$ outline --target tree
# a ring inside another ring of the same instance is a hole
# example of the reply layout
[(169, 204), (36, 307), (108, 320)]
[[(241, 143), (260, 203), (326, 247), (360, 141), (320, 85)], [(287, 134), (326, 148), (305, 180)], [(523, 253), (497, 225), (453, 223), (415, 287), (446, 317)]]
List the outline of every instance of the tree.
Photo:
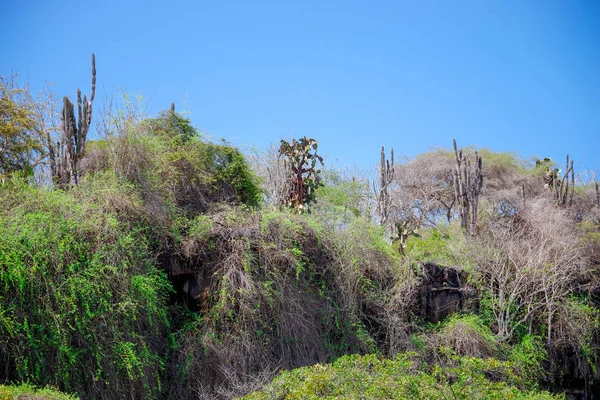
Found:
[(27, 100), (27, 90), (16, 87), (14, 80), (0, 77), (0, 174), (4, 174), (35, 167), (39, 161), (34, 156), (43, 154), (43, 148), (37, 123), (31, 105)]
[(452, 175), (453, 161), (450, 152), (443, 150), (437, 150), (421, 154), (409, 161), (394, 166), (394, 181), (390, 188), (391, 206), (395, 219), (403, 221), (411, 221), (414, 226), (418, 228), (422, 226), (435, 226), (440, 220), (445, 219), (449, 222), (454, 215), (453, 179)]
[(288, 179), (290, 183), (289, 190), (286, 197), (284, 198), (285, 204), (294, 208), (299, 212), (304, 211), (306, 206), (315, 200), (314, 194), (316, 189), (322, 185), (319, 174), (321, 170), (316, 168), (317, 161), (323, 166), (323, 158), (317, 154), (318, 144), (316, 140), (305, 136), (299, 140), (293, 139), (292, 143), (282, 140), (280, 145), (279, 154), (286, 157), (290, 168)]
[(486, 303), (495, 316), (495, 327), (498, 337), (502, 340), (507, 340), (512, 337), (516, 330), (525, 325), (544, 321), (548, 345), (551, 341), (557, 312), (561, 306), (577, 288), (580, 283), (586, 282), (586, 276), (591, 272), (588, 266), (590, 254), (581, 238), (578, 230), (567, 210), (553, 206), (548, 198), (529, 199), (527, 203), (507, 224), (489, 224), (481, 234), (477, 241), (472, 243), (473, 258), (476, 262), (476, 272), (484, 289), (488, 292), (489, 298)]
[(251, 156), (253, 167), (261, 178), (264, 189), (266, 194), (265, 199), (268, 204), (279, 206), (286, 203), (287, 198), (291, 188), (291, 183), (288, 178), (291, 174), (291, 167), (289, 164), (288, 158), (279, 152), (279, 147), (272, 143), (264, 152), (256, 151)]

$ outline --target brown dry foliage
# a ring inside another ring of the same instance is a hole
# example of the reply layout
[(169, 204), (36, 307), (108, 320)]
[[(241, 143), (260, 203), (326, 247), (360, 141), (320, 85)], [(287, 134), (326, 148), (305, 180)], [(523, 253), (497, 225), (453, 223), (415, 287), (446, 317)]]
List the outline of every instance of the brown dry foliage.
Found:
[(414, 160), (395, 166), (393, 183), (390, 189), (391, 195), (391, 212), (398, 218), (402, 220), (409, 220), (417, 222), (417, 226), (431, 226), (436, 224), (440, 218), (447, 218), (452, 216), (453, 200), (452, 172), (455, 162), (451, 153), (444, 150), (437, 150), (417, 156)]
[[(390, 190), (392, 194), (390, 209), (397, 219), (413, 221), (416, 226), (435, 226), (441, 221), (449, 222), (456, 218), (456, 205), (453, 192), (453, 170), (457, 164), (453, 153), (443, 149), (434, 149), (394, 167), (394, 177)], [(543, 190), (543, 184), (540, 177), (523, 172), (523, 163), (512, 154), (496, 154), (484, 149), (479, 151), (483, 161), (483, 170), (482, 207), (488, 207), (490, 212), (511, 215), (522, 203), (522, 189), (524, 185), (528, 197), (540, 194)], [(464, 149), (467, 158), (473, 159), (474, 148)]]
[(463, 356), (483, 358), (493, 357), (497, 351), (495, 344), (479, 332), (476, 331), (472, 325), (464, 321), (458, 320), (451, 324), (438, 336), (440, 345), (453, 349), (456, 354)]
[(398, 280), (390, 292), (390, 295), (384, 309), (387, 326), (384, 347), (386, 354), (392, 356), (407, 351), (414, 351), (415, 347), (410, 339), (410, 334), (415, 331), (416, 322), (415, 317), (418, 313), (418, 291), (417, 280), (413, 278)]
[(568, 297), (577, 287), (578, 282), (583, 281), (591, 271), (587, 268), (588, 260), (574, 224), (565, 210), (557, 207), (549, 200), (543, 198), (529, 201), (510, 222), (508, 228), (502, 224), (497, 226), (490, 224), (472, 248), (472, 255), (478, 263), (477, 273), (484, 290), (489, 290), (492, 295), (492, 309), (496, 318), (495, 330), (501, 340), (509, 339), (519, 325), (536, 323), (536, 318), (543, 315), (548, 327), (548, 342), (551, 342), (552, 325), (558, 305)]
[(348, 353), (364, 353), (370, 350), (367, 343), (358, 337), (353, 325), (358, 323), (360, 292), (357, 274), (344, 274), (347, 264), (338, 259), (334, 243), (324, 239), (302, 219), (286, 214), (265, 214), (236, 212), (228, 208), (214, 210), (210, 217), (211, 227), (207, 233), (184, 240), (182, 257), (186, 258), (198, 279), (207, 282), (208, 294), (197, 321), (190, 328), (180, 331), (178, 340), (180, 347), (176, 350), (169, 368), (177, 384), (169, 388), (169, 396), (181, 398), (229, 398), (251, 392), (262, 385), (280, 369), (288, 369), (330, 361), (332, 357)]
[(257, 175), (261, 177), (262, 186), (265, 191), (265, 199), (267, 204), (278, 206), (285, 203), (286, 195), (291, 191), (291, 183), (289, 178), (292, 173), (292, 167), (285, 156), (281, 155), (279, 151), (279, 147), (272, 143), (264, 152), (255, 152), (249, 156), (249, 161)]

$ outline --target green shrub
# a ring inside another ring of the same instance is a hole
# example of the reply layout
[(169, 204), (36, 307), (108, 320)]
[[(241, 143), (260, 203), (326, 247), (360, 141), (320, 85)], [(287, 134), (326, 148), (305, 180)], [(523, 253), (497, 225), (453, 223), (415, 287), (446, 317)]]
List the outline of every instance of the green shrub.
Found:
[(354, 355), (341, 357), (330, 365), (316, 365), (283, 372), (261, 391), (243, 398), (248, 400), (277, 399), (353, 399), (357, 398), (416, 399), (448, 398), (457, 399), (555, 399), (564, 398), (544, 392), (521, 390), (504, 382), (490, 379), (494, 371), (508, 369), (507, 365), (494, 359), (485, 360), (465, 357), (459, 359), (457, 367), (446, 367), (419, 365), (414, 359), (414, 355), (405, 352), (392, 359), (379, 358), (373, 355), (360, 356)]
[(62, 393), (51, 387), (39, 388), (26, 384), (22, 384), (18, 385), (0, 385), (0, 400), (14, 400), (25, 399), (48, 400), (75, 400), (80, 398), (72, 395)]
[(364, 183), (356, 181), (350, 181), (342, 179), (336, 171), (326, 171), (324, 180), (325, 184), (316, 189), (315, 194), (316, 201), (311, 205), (309, 210), (315, 220), (318, 220), (321, 225), (329, 229), (343, 230), (348, 229), (355, 219), (364, 218), (362, 214), (362, 208), (364, 204), (365, 193), (369, 190), (368, 186)]
[(452, 243), (454, 236), (458, 239), (459, 235), (455, 235), (451, 235), (449, 228), (442, 226), (438, 228), (432, 228), (421, 232), (422, 238), (412, 236), (407, 240), (405, 251), (407, 259), (419, 262), (431, 262), (443, 265), (456, 265), (458, 260), (452, 247)]
[(541, 338), (533, 335), (525, 335), (520, 342), (510, 347), (508, 354), (508, 360), (514, 363), (518, 369), (520, 378), (525, 386), (536, 388), (544, 373), (543, 364), (548, 358), (548, 353)]
[(256, 207), (261, 203), (263, 198), (259, 183), (258, 177), (252, 172), (240, 151), (230, 146), (211, 144), (206, 144), (205, 169), (212, 175), (210, 180), (212, 184), (220, 187), (229, 186), (233, 189), (238, 200), (245, 205)]
[(69, 392), (77, 392), (94, 397), (120, 397), (126, 393), (150, 398), (159, 391), (166, 353), (167, 310), (165, 300), (170, 287), (166, 275), (153, 267), (144, 232), (120, 221), (117, 215), (86, 199), (83, 193), (66, 193), (21, 185), (6, 189), (0, 188), (0, 325), (0, 363), (6, 367), (0, 369), (1, 380), (22, 381), (41, 386), (52, 385)]
[(82, 168), (87, 174), (113, 169), (117, 177), (135, 185), (153, 214), (165, 214), (157, 220), (174, 218), (174, 205), (179, 206), (183, 211), (194, 212), (205, 212), (211, 204), (217, 202), (240, 203), (253, 207), (258, 206), (263, 200), (258, 178), (250, 169), (242, 153), (231, 146), (204, 142), (191, 126), (188, 120), (178, 117), (173, 120), (169, 111), (154, 119), (149, 119), (130, 126), (119, 135), (92, 144), (82, 162)]

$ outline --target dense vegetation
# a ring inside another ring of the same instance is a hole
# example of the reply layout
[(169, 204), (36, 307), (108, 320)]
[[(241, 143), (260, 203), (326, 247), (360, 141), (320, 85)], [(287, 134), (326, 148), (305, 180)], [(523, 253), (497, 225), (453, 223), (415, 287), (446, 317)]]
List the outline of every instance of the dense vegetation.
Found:
[[(571, 170), (569, 160), (563, 172), (550, 159), (528, 164), (512, 154), (473, 149), (433, 150), (398, 165), (383, 152), (376, 182), (330, 169), (318, 170), (317, 141), (304, 137), (249, 160), (237, 149), (203, 139), (188, 119), (171, 109), (149, 119), (128, 102), (122, 109), (105, 111), (97, 128), (102, 139), (89, 141), (74, 124), (62, 124), (62, 144), (49, 161), (53, 134), (29, 95), (12, 87), (4, 78), (0, 90), (2, 148), (0, 174), (0, 383), (0, 399), (34, 394), (34, 387), (53, 387), (83, 398), (290, 398), (559, 398), (563, 389), (592, 393), (598, 380), (600, 328), (598, 267), (600, 263), (600, 198), (597, 185)], [(45, 388), (34, 396), (50, 399), (68, 398)]]
[[(525, 391), (518, 388), (519, 377), (512, 371), (511, 364), (490, 358), (485, 360), (477, 358), (460, 357), (455, 359), (455, 366), (422, 365), (415, 355), (409, 353), (398, 355), (392, 359), (382, 359), (373, 355), (359, 356), (355, 355), (338, 358), (333, 364), (323, 366), (319, 364), (282, 373), (262, 391), (244, 398), (249, 399), (354, 399), (358, 398), (381, 399), (427, 399), (442, 398), (465, 399), (551, 399), (560, 398), (549, 393), (536, 391)], [(489, 379), (489, 375), (501, 376), (502, 380), (494, 381)]]

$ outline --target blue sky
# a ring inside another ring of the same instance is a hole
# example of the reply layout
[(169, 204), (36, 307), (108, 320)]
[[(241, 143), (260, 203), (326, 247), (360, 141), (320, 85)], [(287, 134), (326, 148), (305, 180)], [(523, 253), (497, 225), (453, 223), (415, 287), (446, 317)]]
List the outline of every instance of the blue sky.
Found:
[(99, 88), (96, 110), (103, 95), (126, 91), (150, 99), (150, 112), (168, 108), (173, 100), (179, 111), (186, 110), (197, 128), (236, 144), (262, 148), (282, 138), (309, 136), (319, 140), (321, 153), (337, 166), (348, 165), (366, 169), (377, 163), (380, 146), (394, 147), (396, 152), (412, 156), (434, 147), (450, 147), (455, 136), (460, 146), (473, 145), (499, 151), (513, 151), (524, 157), (552, 157), (562, 164), (567, 151), (581, 168), (600, 170), (600, 1), (362, 1), (191, 1), (1, 1), (0, 23), (5, 34), (0, 55), (0, 74), (16, 70), (36, 88), (53, 81), (56, 94), (74, 96), (78, 87), (89, 94), (91, 52), (96, 53)]

